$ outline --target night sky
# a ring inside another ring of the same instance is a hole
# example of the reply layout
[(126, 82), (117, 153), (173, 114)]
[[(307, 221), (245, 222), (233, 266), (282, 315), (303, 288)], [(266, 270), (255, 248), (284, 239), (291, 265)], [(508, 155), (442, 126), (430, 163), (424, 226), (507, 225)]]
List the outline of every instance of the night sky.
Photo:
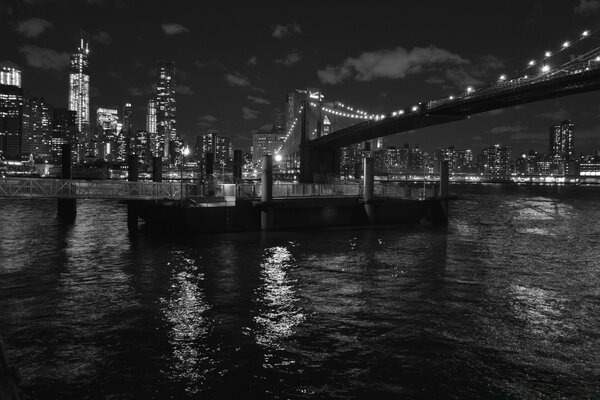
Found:
[[(19, 67), (23, 73), (23, 85), (26, 97), (44, 97), (55, 107), (67, 107), (68, 55), (77, 48), (80, 28), (90, 35), (91, 108), (132, 102), (136, 113), (136, 129), (144, 129), (145, 106), (156, 81), (156, 59), (174, 60), (176, 64), (177, 96), (177, 129), (186, 141), (212, 129), (231, 137), (236, 148), (250, 148), (252, 131), (271, 128), (273, 108), (284, 107), (286, 92), (307, 87), (320, 87), (327, 101), (339, 100), (372, 112), (383, 113), (462, 91), (469, 85), (479, 86), (495, 81), (500, 74), (521, 70), (530, 59), (542, 56), (545, 50), (558, 49), (564, 40), (577, 39), (583, 30), (600, 27), (600, 0), (502, 1), (273, 1), (232, 2), (228, 1), (44, 0), (0, 0), (1, 63)], [(412, 143), (429, 150), (449, 145), (477, 150), (498, 143), (512, 146), (515, 154), (530, 148), (547, 153), (548, 126), (568, 117), (576, 124), (576, 153), (600, 149), (600, 92), (594, 92), (474, 116), (466, 121), (389, 137), (386, 144)], [(591, 47), (600, 45), (600, 35), (589, 39)]]

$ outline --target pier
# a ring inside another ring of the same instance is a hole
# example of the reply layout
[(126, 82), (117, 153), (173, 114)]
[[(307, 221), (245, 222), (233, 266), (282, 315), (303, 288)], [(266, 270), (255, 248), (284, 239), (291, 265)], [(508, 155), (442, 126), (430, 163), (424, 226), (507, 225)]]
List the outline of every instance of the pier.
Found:
[(130, 174), (130, 181), (91, 181), (68, 179), (49, 179), (7, 178), (0, 181), (0, 198), (57, 198), (58, 216), (68, 221), (74, 221), (76, 214), (76, 203), (78, 199), (101, 199), (122, 201), (128, 204), (127, 226), (132, 232), (137, 229), (139, 217), (150, 226), (169, 227), (197, 232), (211, 232), (245, 230), (267, 230), (283, 228), (382, 224), (429, 221), (443, 224), (447, 219), (448, 176), (447, 169), (442, 168), (441, 182), (425, 187), (414, 184), (394, 184), (376, 183), (373, 176), (373, 159), (365, 158), (363, 180), (320, 184), (281, 182), (273, 183), (272, 156), (265, 156), (262, 180), (260, 184), (216, 184), (208, 186), (198, 183), (137, 181), (135, 174)]

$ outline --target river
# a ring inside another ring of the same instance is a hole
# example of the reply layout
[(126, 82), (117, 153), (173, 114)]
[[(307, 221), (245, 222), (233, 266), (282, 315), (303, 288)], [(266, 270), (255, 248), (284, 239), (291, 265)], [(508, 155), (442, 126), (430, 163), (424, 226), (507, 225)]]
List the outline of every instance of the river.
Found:
[(0, 329), (10, 361), (22, 374), (21, 389), (24, 399), (260, 398), (264, 399), (437, 398), (501, 399), (597, 398), (600, 388), (600, 187), (466, 185), (451, 187), (458, 199), (452, 202), (448, 227), (418, 226), (243, 233), (191, 236), (162, 236), (142, 230), (131, 237), (126, 230), (126, 206), (109, 201), (79, 201), (76, 223), (64, 226), (56, 217), (55, 200), (0, 200)]

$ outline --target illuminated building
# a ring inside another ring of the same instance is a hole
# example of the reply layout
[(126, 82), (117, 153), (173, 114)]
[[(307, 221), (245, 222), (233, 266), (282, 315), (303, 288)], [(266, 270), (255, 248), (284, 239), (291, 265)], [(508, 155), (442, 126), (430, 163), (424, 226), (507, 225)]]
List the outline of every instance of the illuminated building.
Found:
[(164, 152), (160, 141), (157, 136), (156, 106), (156, 99), (149, 99), (147, 107), (146, 118), (146, 131), (148, 132), (149, 140), (149, 145), (153, 156), (163, 156)]
[(574, 124), (569, 120), (562, 120), (564, 121), (550, 127), (549, 138), (549, 150), (551, 161), (555, 166), (556, 173), (561, 174), (567, 174), (571, 175), (575, 173), (573, 166), (573, 163), (570, 162), (574, 153)]
[(500, 146), (498, 144), (492, 147), (486, 148), (483, 151), (483, 172), (501, 178), (506, 178), (510, 172), (510, 163), (511, 151), (510, 147)]
[(125, 158), (127, 157), (127, 153), (133, 152), (132, 148), (132, 144), (136, 139), (136, 135), (133, 128), (133, 109), (131, 103), (125, 103), (122, 108), (122, 122), (123, 126), (120, 134), (124, 144), (122, 151), (122, 157)]
[[(76, 143), (78, 130), (76, 123), (76, 112), (62, 108), (54, 108), (52, 115), (52, 129), (51, 127), (52, 142), (51, 147), (52, 161), (55, 165), (61, 162), (62, 154), (62, 145), (68, 143)], [(75, 156), (77, 151), (74, 145), (71, 149)], [(73, 158), (74, 162), (77, 158)]]
[(0, 67), (0, 84), (3, 85), (21, 87), (21, 71), (17, 69), (8, 67)]
[(436, 158), (438, 161), (445, 160), (449, 161), (449, 172), (461, 173), (468, 172), (472, 171), (473, 167), (473, 154), (471, 150), (454, 149), (454, 146), (448, 146), (450, 147), (441, 149), (436, 152)]
[(421, 150), (417, 144), (414, 148), (409, 150), (408, 167), (409, 171), (421, 173), (426, 165), (426, 158), (427, 154), (421, 151)]
[(118, 110), (115, 108), (107, 108), (99, 107), (96, 112), (97, 137), (96, 141), (100, 144), (97, 156), (104, 159), (106, 161), (117, 161), (119, 158), (119, 149), (120, 139)]
[(569, 120), (565, 120), (558, 124), (554, 125), (550, 127), (549, 142), (549, 152), (551, 157), (555, 159), (560, 159), (564, 160), (569, 159), (573, 156), (574, 148), (574, 124)]
[(389, 172), (399, 172), (401, 163), (401, 149), (394, 146), (390, 146), (386, 149), (385, 158), (385, 169)]
[(131, 142), (131, 154), (138, 154), (138, 161), (147, 165), (151, 164), (152, 160), (151, 146), (150, 135), (147, 131), (143, 130), (137, 130), (134, 137)]
[(23, 149), (22, 151), (24, 156), (33, 155), (35, 160), (42, 160), (49, 161), (53, 158), (51, 154), (52, 144), (51, 126), (52, 114), (51, 107), (45, 102), (44, 98), (33, 98), (25, 102), (23, 114)]
[(0, 150), (5, 158), (18, 160), (22, 152), (22, 133), (23, 111), (23, 91), (21, 87), (21, 75), (20, 71), (13, 68), (5, 67), (1, 67), (0, 72)]
[[(523, 153), (516, 161), (516, 172), (520, 174), (527, 175), (531, 175), (539, 172), (538, 163), (542, 161), (542, 157), (538, 153), (531, 149), (527, 153)], [(549, 164), (547, 167), (543, 164), (542, 169), (549, 169)]]
[(80, 40), (80, 45), (76, 52), (71, 54), (70, 58), (69, 77), (69, 104), (68, 109), (76, 112), (76, 123), (81, 136), (80, 140), (84, 145), (84, 149), (90, 145), (92, 139), (90, 128), (89, 95), (89, 91), (90, 79), (88, 57), (89, 53), (89, 42), (82, 37)]
[(175, 62), (158, 61), (157, 65), (158, 69), (158, 77), (156, 99), (155, 103), (156, 111), (156, 127), (157, 137), (163, 157), (173, 162), (180, 148), (180, 144), (176, 132), (176, 111), (175, 90), (176, 86), (175, 81)]
[(355, 172), (356, 164), (360, 164), (362, 160), (362, 151), (359, 144), (357, 143), (340, 149), (340, 175), (346, 177), (355, 177)]
[(274, 155), (276, 150), (280, 147), (283, 142), (281, 135), (277, 133), (261, 132), (257, 132), (252, 135), (253, 139), (253, 143), (252, 147), (253, 153), (253, 159), (259, 168), (262, 163), (262, 159), (264, 155)]
[(206, 163), (205, 156), (206, 153), (213, 153), (213, 157), (215, 168), (222, 168), (224, 167), (228, 169), (231, 163), (231, 159), (230, 155), (231, 151), (231, 147), (230, 138), (226, 136), (221, 136), (214, 133), (207, 133), (196, 138), (196, 146), (195, 150), (196, 158), (203, 170), (205, 170)]
[(277, 133), (281, 133), (285, 135), (286, 123), (286, 115), (284, 111), (283, 113), (279, 107), (278, 107), (274, 109), (273, 120), (273, 132)]

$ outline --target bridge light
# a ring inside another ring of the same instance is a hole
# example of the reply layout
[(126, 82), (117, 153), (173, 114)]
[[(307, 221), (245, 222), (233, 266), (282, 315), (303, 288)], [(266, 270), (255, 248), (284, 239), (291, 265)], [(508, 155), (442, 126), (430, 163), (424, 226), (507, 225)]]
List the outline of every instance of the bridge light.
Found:
[(404, 110), (399, 110), (398, 113), (400, 115), (404, 114)]
[(565, 41), (562, 46), (564, 48), (566, 48), (570, 46), (570, 42), (569, 41)]
[(553, 54), (549, 51), (546, 51), (545, 53), (545, 57), (547, 58), (551, 56)]
[(546, 65), (544, 65), (541, 69), (542, 72), (545, 73), (549, 72), (550, 70), (550, 66)]
[(589, 31), (588, 30), (584, 30), (586, 31), (583, 31), (582, 35), (583, 37), (587, 37), (589, 35)]
[(502, 81), (506, 80), (506, 75), (502, 74), (499, 78), (500, 81)]
[(596, 62), (600, 62), (600, 56), (597, 56), (595, 59)]
[(392, 114), (392, 116), (395, 116), (393, 117), (397, 116), (397, 112), (394, 111)]
[(471, 86), (470, 85), (467, 89), (467, 93), (472, 93), (474, 90), (475, 89)]
[(454, 100), (454, 96), (452, 95), (450, 95), (449, 98), (449, 100)]
[(535, 64), (535, 60), (530, 60), (532, 61), (529, 61), (528, 65), (530, 66), (534, 66)]
[(414, 112), (418, 111), (419, 107), (418, 109), (418, 106), (414, 105), (416, 106), (413, 106), (411, 110)]

